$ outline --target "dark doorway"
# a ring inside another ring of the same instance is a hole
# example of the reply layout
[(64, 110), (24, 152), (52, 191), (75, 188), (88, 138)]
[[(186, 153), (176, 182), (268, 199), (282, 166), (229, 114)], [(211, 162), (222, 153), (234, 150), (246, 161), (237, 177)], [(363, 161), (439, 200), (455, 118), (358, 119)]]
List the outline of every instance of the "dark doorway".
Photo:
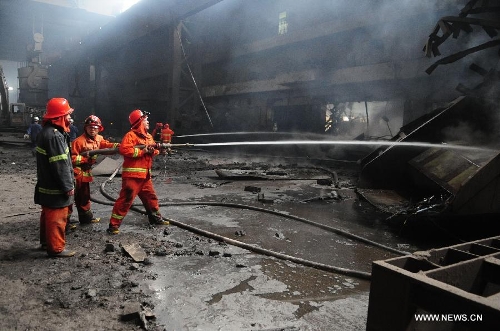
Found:
[(321, 116), (314, 106), (310, 105), (296, 105), (294, 106), (277, 106), (273, 107), (274, 117), (274, 121), (277, 125), (277, 131), (282, 132), (320, 132), (324, 131), (324, 123), (321, 122)]

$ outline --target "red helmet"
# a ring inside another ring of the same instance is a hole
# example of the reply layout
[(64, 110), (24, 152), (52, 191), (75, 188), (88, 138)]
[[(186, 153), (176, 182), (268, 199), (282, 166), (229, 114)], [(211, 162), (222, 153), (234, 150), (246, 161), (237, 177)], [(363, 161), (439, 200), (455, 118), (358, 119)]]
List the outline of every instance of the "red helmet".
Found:
[(51, 119), (56, 118), (70, 114), (74, 111), (70, 106), (68, 101), (64, 98), (53, 98), (48, 101), (46, 108), (47, 109), (45, 115), (44, 114), (44, 119)]
[(142, 110), (138, 109), (136, 109), (131, 112), (129, 116), (129, 121), (132, 128), (133, 128), (138, 125), (141, 121), (142, 120), (148, 116), (150, 114), (147, 112), (143, 112)]
[(103, 131), (104, 129), (104, 128), (101, 123), (101, 121), (98, 117), (94, 115), (90, 115), (85, 121), (84, 123), (84, 127), (90, 126), (94, 126), (99, 128), (99, 132)]

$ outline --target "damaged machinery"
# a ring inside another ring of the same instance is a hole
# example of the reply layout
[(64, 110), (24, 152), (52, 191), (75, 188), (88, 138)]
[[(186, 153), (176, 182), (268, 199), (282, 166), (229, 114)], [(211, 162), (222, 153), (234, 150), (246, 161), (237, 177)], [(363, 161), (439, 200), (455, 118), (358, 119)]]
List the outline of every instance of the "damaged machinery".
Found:
[[(362, 167), (358, 184), (358, 193), (392, 217), (400, 215), (463, 215), (494, 214), (500, 212), (500, 195), (497, 188), (500, 183), (500, 155), (497, 149), (471, 146), (484, 146), (485, 141), (491, 141), (495, 135), (496, 120), (491, 116), (495, 104), (480, 103), (475, 99), (461, 96), (447, 107), (435, 111), (401, 128), (400, 132), (393, 139), (394, 145), (377, 149), (362, 160)], [(480, 129), (482, 137), (475, 137), (473, 132)], [(417, 145), (422, 141), (434, 143), (435, 147), (429, 144)], [(412, 147), (401, 144), (410, 142), (417, 143)], [(482, 140), (478, 143), (474, 138)]]
[(29, 107), (24, 103), (9, 103), (9, 87), (6, 80), (2, 67), (0, 65), (0, 78), (1, 82), (0, 87), (0, 127), (6, 129), (20, 129), (24, 131), (31, 123), (35, 112), (33, 108)]
[[(437, 109), (402, 127), (398, 134), (391, 139), (393, 146), (379, 148), (361, 160), (362, 168), (358, 185), (358, 193), (380, 209), (390, 215), (387, 219), (399, 219), (402, 215), (406, 222), (411, 216), (447, 216), (456, 217), (475, 215), (491, 216), (500, 213), (500, 162), (498, 128), (498, 89), (500, 85), (500, 72), (495, 69), (487, 70), (474, 63), (468, 68), (482, 76), (483, 82), (472, 88), (468, 88), (463, 84), (459, 84), (456, 88), (462, 95), (444, 107)], [(498, 32), (500, 25), (498, 18), (498, 7), (492, 6), (492, 2), (473, 0), (468, 2), (456, 17), (448, 16), (440, 19), (433, 30), (423, 50), (428, 57), (441, 55), (438, 47), (451, 36), (457, 40), (461, 32), (471, 33), (474, 25), (482, 28), (492, 40), (448, 56), (432, 64), (426, 71), (429, 75), (440, 65), (448, 64), (461, 59), (470, 54), (499, 46)], [(403, 147), (397, 143), (420, 143), (418, 142), (434, 143), (435, 147), (423, 146), (412, 148)], [(465, 148), (445, 148), (449, 145), (461, 146)]]
[(1, 65), (0, 67), (0, 127), (18, 131), (25, 131), (27, 127), (31, 124), (35, 116), (42, 117), (45, 111), (45, 105), (48, 99), (48, 67), (40, 63), (41, 45), (44, 37), (39, 33), (34, 34), (35, 45), (33, 50), (29, 54), (29, 61), (27, 61), (25, 66), (18, 68), (19, 95), (18, 102), (12, 103), (9, 102), (9, 87)]

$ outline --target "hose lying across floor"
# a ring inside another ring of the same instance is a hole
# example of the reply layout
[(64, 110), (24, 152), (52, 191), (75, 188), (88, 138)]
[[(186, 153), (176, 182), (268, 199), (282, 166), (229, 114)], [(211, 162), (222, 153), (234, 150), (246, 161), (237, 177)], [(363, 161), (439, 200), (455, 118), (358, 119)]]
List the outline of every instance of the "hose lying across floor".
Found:
[[(363, 279), (371, 279), (371, 274), (366, 272), (338, 267), (315, 262), (276, 252), (226, 237), (194, 227), (178, 221), (168, 218), (163, 218), (178, 227), (182, 228), (194, 233), (252, 251), (258, 253), (290, 261), (307, 266), (322, 270), (339, 273)], [(373, 246), (401, 255), (406, 255), (410, 254), (409, 252), (401, 251), (369, 240), (342, 230), (318, 223), (303, 218), (272, 210), (246, 205), (230, 203), (210, 202), (180, 202), (178, 203), (162, 203), (160, 206), (205, 205), (245, 209), (259, 211), (299, 221), (364, 243)], [(107, 181), (103, 182), (100, 187), (100, 191), (103, 196), (111, 201), (104, 201), (93, 198), (91, 200), (97, 203), (105, 205), (113, 205), (116, 199), (105, 191), (105, 185), (113, 179), (120, 167), (118, 167)], [(130, 209), (145, 215), (145, 211), (137, 207), (137, 205), (133, 205)]]

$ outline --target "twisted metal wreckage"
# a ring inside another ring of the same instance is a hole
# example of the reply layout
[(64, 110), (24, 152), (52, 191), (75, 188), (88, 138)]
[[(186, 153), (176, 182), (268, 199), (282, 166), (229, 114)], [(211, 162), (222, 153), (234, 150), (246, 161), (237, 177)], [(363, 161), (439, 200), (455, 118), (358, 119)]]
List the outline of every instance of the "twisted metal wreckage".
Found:
[[(480, 130), (484, 139), (479, 142), (480, 146), (488, 145), (492, 148), (463, 151), (441, 149), (424, 147), (410, 150), (396, 144), (388, 147), (382, 146), (361, 160), (362, 168), (358, 185), (358, 193), (380, 209), (390, 214), (388, 220), (404, 219), (405, 224), (410, 219), (420, 219), (416, 215), (457, 217), (475, 215), (494, 215), (500, 213), (500, 155), (498, 151), (497, 120), (499, 97), (497, 93), (500, 79), (500, 72), (495, 68), (487, 70), (474, 63), (468, 68), (482, 76), (483, 81), (471, 89), (460, 83), (455, 89), (462, 95), (445, 107), (436, 109), (430, 113), (402, 127), (399, 133), (392, 138), (393, 142), (430, 142), (438, 144), (457, 143), (448, 141), (445, 133), (465, 125), (472, 130)], [(447, 16), (440, 19), (436, 25), (423, 49), (427, 57), (440, 56), (439, 46), (451, 36), (457, 40), (461, 32), (472, 33), (472, 26), (480, 26), (489, 37), (494, 39), (466, 49), (438, 60), (426, 69), (426, 73), (430, 75), (438, 66), (455, 62), (471, 54), (500, 46), (500, 38), (496, 38), (500, 27), (500, 19), (497, 18), (500, 7), (498, 1), (488, 1), (472, 0), (467, 3), (457, 16)], [(472, 136), (462, 131), (459, 144), (467, 146), (478, 146), (478, 141), (472, 141)]]

